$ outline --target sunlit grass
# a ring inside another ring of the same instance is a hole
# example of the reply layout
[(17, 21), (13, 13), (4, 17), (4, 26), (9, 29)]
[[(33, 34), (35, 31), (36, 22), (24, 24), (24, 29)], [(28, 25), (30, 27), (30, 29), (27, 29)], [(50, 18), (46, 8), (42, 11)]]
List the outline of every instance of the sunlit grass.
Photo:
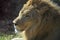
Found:
[(17, 37), (21, 38), (22, 37), (16, 34), (7, 35), (7, 34), (0, 33), (0, 40), (10, 40)]
[(0, 33), (0, 40), (10, 40), (15, 36), (13, 34), (9, 35), (8, 34)]
[(2, 35), (4, 36), (0, 36), (0, 40), (10, 40), (14, 37), (11, 35)]

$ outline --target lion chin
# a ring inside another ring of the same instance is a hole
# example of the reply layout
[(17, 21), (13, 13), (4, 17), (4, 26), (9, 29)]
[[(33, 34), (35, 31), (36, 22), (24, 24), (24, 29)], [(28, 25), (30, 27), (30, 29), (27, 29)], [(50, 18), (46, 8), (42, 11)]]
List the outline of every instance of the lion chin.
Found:
[(18, 29), (17, 31), (15, 24), (14, 27), (14, 29), (15, 33), (19, 33)]

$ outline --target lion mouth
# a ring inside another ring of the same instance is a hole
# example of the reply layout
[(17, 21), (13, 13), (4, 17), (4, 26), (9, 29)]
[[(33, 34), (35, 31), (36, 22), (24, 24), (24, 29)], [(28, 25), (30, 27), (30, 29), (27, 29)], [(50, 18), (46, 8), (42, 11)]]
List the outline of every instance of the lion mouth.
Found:
[(22, 28), (19, 27), (21, 26), (14, 25), (14, 29), (15, 33), (19, 33), (23, 31), (25, 30)]
[(19, 33), (20, 31), (17, 30), (16, 25), (14, 25), (14, 29), (15, 33)]

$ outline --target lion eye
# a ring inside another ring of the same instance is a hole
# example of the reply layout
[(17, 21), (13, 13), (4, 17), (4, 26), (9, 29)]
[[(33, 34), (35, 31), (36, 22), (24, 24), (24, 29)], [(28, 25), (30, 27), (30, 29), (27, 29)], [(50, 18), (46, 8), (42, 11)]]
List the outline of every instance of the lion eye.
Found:
[(29, 17), (29, 15), (26, 15), (26, 17)]
[(31, 17), (28, 15), (24, 16), (27, 17)]

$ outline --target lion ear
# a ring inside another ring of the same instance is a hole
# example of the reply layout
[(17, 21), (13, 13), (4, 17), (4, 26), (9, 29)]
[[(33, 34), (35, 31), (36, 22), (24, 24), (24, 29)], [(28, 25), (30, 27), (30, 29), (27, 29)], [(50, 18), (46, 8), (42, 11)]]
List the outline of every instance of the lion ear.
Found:
[(32, 4), (33, 0), (28, 0), (25, 5), (29, 6), (30, 5)]
[(42, 1), (40, 0), (28, 0), (26, 4), (26, 5), (30, 6), (28, 5), (34, 4), (38, 4)]

